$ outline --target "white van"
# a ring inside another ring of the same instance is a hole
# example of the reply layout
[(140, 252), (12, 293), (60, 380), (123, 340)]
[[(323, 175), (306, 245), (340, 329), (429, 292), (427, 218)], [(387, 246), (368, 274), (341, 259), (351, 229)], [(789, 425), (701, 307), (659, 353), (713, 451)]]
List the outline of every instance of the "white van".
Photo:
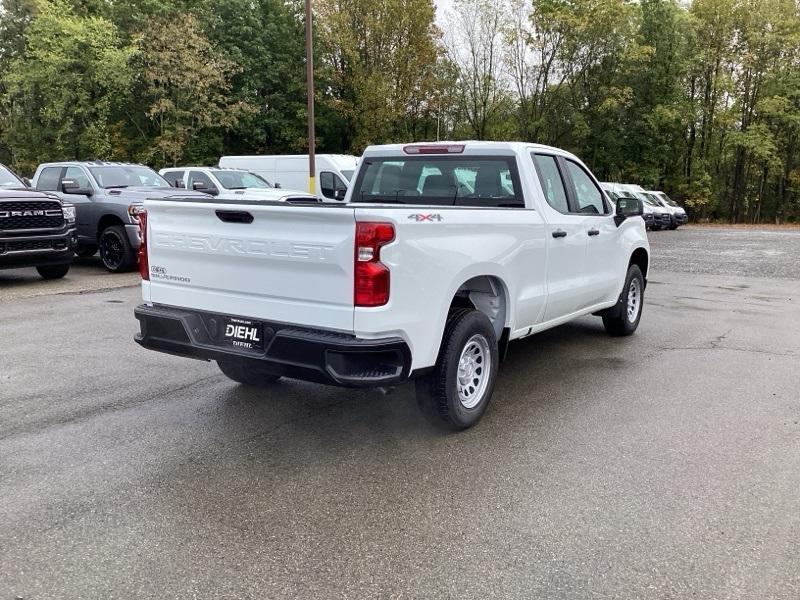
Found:
[[(253, 156), (223, 156), (219, 162), (219, 167), (245, 169), (259, 175), (274, 185), (299, 190), (308, 190), (309, 155), (257, 155)], [(342, 202), (346, 190), (357, 167), (358, 157), (348, 155), (326, 154), (316, 154), (316, 195), (323, 202)]]

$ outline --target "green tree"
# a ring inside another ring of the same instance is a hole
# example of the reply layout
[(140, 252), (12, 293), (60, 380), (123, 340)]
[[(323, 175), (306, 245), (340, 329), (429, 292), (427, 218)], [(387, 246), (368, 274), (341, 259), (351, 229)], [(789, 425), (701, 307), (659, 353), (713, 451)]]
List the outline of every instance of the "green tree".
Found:
[(211, 0), (207, 8), (208, 35), (210, 39), (227, 58), (239, 66), (230, 83), (232, 97), (253, 107), (253, 111), (243, 114), (227, 136), (226, 143), (229, 153), (249, 151), (274, 153), (303, 151), (307, 145), (305, 111), (304, 30), (297, 3), (286, 3), (280, 0)]
[(344, 121), (342, 146), (356, 152), (371, 143), (410, 140), (418, 119), (429, 116), (436, 77), (438, 50), (436, 43), (438, 31), (434, 23), (434, 8), (431, 0), (321, 0), (314, 23), (320, 43), (318, 58), (320, 80), (325, 83), (320, 87), (323, 103), (337, 112)]
[(137, 126), (147, 143), (139, 152), (140, 160), (151, 161), (159, 165), (173, 165), (187, 161), (214, 162), (223, 150), (222, 134), (237, 124), (239, 118), (251, 109), (244, 101), (230, 98), (231, 80), (240, 67), (221, 55), (204, 34), (199, 19), (191, 14), (185, 13), (153, 21), (149, 24), (147, 35), (142, 35), (141, 50), (138, 63), (142, 85), (138, 104), (145, 107), (145, 119)]
[(134, 80), (130, 65), (136, 49), (122, 44), (118, 32), (112, 23), (101, 17), (77, 15), (65, 0), (40, 0), (37, 5), (36, 16), (24, 31), (25, 53), (12, 59), (3, 80), (6, 92), (3, 101), (6, 126), (3, 132), (3, 141), (11, 149), (14, 165), (27, 173), (43, 160), (59, 158), (85, 158), (109, 156), (113, 152), (111, 131), (116, 100), (127, 94)]

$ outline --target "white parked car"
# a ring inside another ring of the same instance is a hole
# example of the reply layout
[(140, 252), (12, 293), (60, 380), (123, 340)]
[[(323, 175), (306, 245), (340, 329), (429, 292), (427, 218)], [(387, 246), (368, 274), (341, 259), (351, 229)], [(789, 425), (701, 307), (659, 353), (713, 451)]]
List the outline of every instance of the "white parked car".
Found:
[[(221, 167), (227, 167), (245, 169), (259, 175), (281, 187), (304, 190), (309, 190), (309, 155), (257, 155), (255, 156), (223, 156), (219, 163)], [(343, 203), (347, 188), (358, 165), (358, 157), (348, 155), (326, 154), (316, 154), (315, 159), (315, 194), (323, 202)]]
[(645, 190), (642, 186), (635, 184), (625, 184), (610, 182), (601, 182), (600, 184), (603, 189), (608, 192), (614, 192), (620, 196), (623, 192), (629, 193), (636, 192), (644, 192)]
[(672, 222), (672, 216), (670, 211), (662, 206), (658, 201), (649, 194), (645, 192), (621, 192), (621, 194), (629, 195), (642, 200), (645, 221), (649, 228), (655, 230), (659, 230), (670, 229)]
[(300, 203), (317, 202), (316, 197), (306, 192), (275, 187), (268, 181), (257, 175), (241, 169), (235, 169), (208, 167), (175, 167), (162, 169), (159, 173), (173, 187), (199, 191), (215, 196), (234, 197), (242, 200), (265, 201), (287, 201), (291, 203)]
[(671, 220), (670, 229), (676, 229), (681, 225), (688, 223), (688, 215), (682, 207), (672, 200), (662, 191), (648, 191), (647, 194), (656, 201), (664, 208), (670, 212)]
[(434, 422), (455, 430), (475, 425), (489, 404), (500, 364), (510, 342), (587, 315), (600, 315), (610, 335), (632, 335), (640, 321), (650, 258), (640, 199), (621, 198), (613, 210), (592, 174), (578, 158), (556, 147), (499, 141), (372, 146), (366, 149), (344, 205), (291, 205), (245, 203), (219, 198), (201, 202), (184, 199), (147, 201), (142, 219), (143, 250), (140, 262), (144, 303), (134, 311), (142, 329), (135, 340), (148, 349), (217, 362), (224, 375), (246, 385), (269, 385), (283, 376), (343, 386), (390, 386), (414, 378), (420, 407)]

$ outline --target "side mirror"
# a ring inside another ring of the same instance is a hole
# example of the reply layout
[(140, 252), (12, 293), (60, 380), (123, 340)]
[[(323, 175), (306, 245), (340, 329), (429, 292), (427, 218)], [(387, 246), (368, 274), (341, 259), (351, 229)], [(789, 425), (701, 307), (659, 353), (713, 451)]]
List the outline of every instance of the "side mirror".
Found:
[(278, 182), (276, 182), (272, 185), (274, 185), (274, 188), (279, 189), (281, 188), (281, 184)]
[(175, 180), (174, 182), (176, 188), (185, 189), (185, 182), (182, 180)]
[(192, 189), (196, 191), (204, 191), (208, 189), (207, 185), (205, 182), (201, 181), (195, 181), (193, 182), (192, 183)]
[(643, 204), (641, 200), (637, 198), (627, 197), (619, 197), (616, 201), (616, 219), (618, 224), (629, 217), (642, 216), (644, 211)]
[(347, 192), (346, 188), (341, 188), (336, 190), (335, 189), (334, 199), (338, 201), (342, 201), (345, 199), (346, 193)]
[(63, 179), (61, 182), (61, 189), (64, 194), (78, 195), (91, 196), (93, 193), (93, 189), (85, 187), (81, 187), (77, 181), (70, 179)]

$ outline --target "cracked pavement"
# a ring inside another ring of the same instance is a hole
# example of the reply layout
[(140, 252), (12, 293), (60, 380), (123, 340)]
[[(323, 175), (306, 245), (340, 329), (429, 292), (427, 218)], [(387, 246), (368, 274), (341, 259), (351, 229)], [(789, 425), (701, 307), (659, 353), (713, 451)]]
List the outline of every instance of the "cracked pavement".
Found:
[[(0, 356), (0, 600), (46, 598), (646, 598), (798, 599), (800, 590), (800, 274), (796, 275), (800, 231), (785, 236), (711, 227), (652, 233), (653, 265), (642, 324), (633, 338), (606, 337), (598, 318), (586, 318), (513, 344), (486, 417), (475, 429), (456, 435), (433, 431), (417, 414), (410, 385), (387, 396), (372, 390), (343, 390), (288, 380), (259, 391), (229, 382), (213, 365), (144, 351), (133, 343), (138, 289), (120, 286), (85, 265), (70, 276), (68, 294), (19, 270), (0, 275), (2, 352)], [(738, 246), (755, 250), (739, 263), (725, 252)]]

